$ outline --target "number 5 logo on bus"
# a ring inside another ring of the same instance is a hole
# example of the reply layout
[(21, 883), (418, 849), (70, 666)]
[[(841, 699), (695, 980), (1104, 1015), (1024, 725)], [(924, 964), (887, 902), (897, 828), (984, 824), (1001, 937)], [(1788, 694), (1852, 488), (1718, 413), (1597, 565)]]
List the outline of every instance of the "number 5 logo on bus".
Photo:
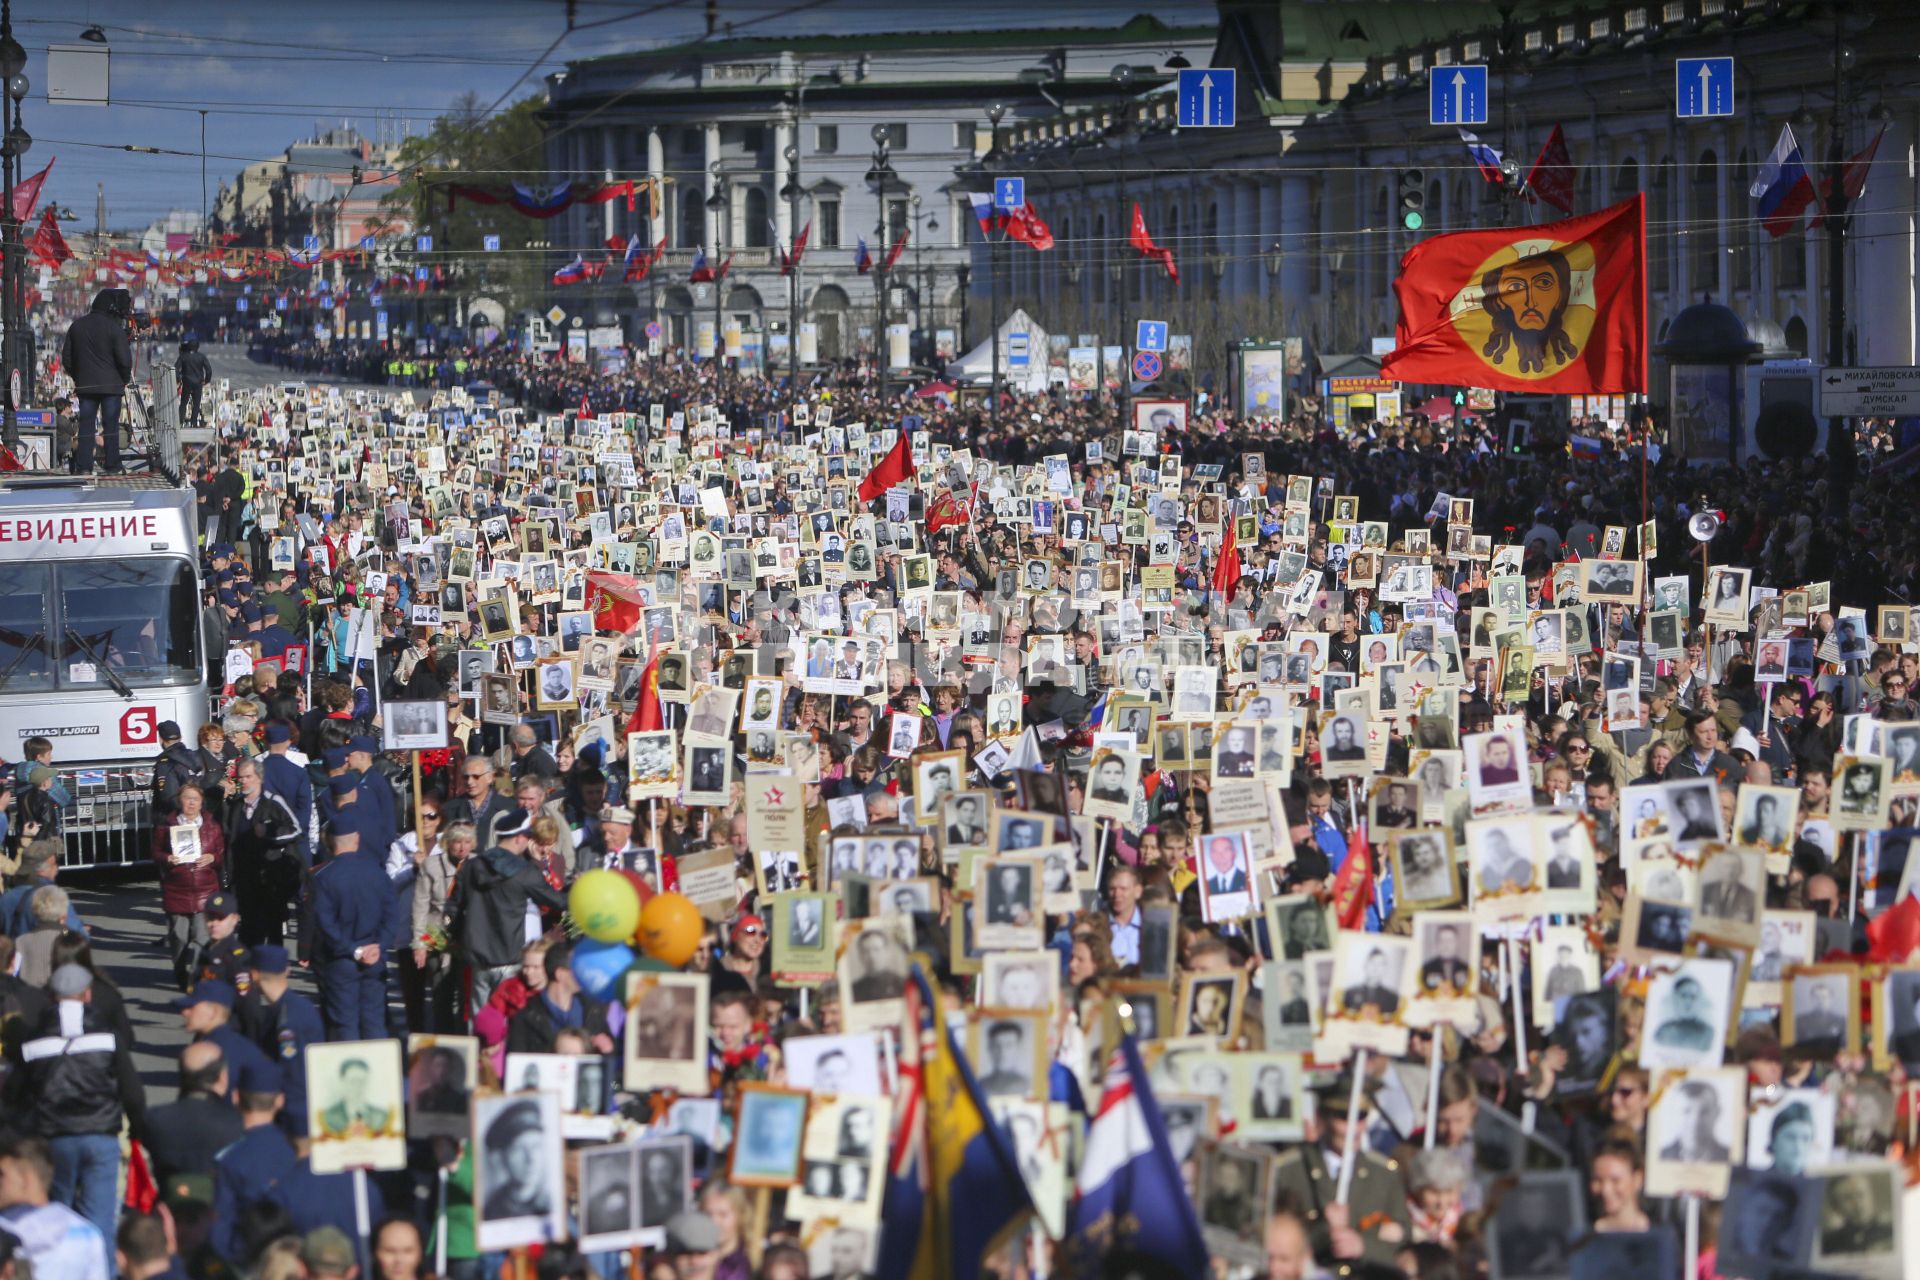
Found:
[(158, 745), (158, 713), (155, 708), (136, 706), (125, 711), (119, 721), (120, 744), (132, 746)]

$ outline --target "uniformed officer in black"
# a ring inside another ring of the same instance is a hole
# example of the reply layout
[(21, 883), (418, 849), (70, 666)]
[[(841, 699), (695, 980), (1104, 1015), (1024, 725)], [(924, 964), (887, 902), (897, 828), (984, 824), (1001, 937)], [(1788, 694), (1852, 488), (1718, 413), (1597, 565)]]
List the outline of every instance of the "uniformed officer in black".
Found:
[(361, 848), (362, 833), (353, 820), (359, 802), (346, 804), (331, 837), (333, 856), (312, 874), (312, 919), (314, 923), (314, 968), (320, 991), (323, 1019), (329, 1040), (379, 1039), (387, 1036), (385, 976), (387, 943), (395, 930), (400, 901), (385, 872), (381, 855)]
[(189, 987), (207, 978), (217, 978), (229, 984), (238, 996), (246, 996), (252, 985), (250, 949), (238, 938), (240, 917), (233, 893), (223, 890), (210, 895), (205, 908), (208, 941), (193, 949), (186, 964)]
[(174, 1002), (175, 1008), (181, 1012), (187, 1029), (196, 1039), (217, 1043), (227, 1062), (230, 1088), (236, 1095), (258, 1090), (270, 1084), (275, 1093), (281, 1089), (281, 1073), (259, 1048), (229, 1023), (237, 997), (231, 984), (219, 978), (205, 978), (196, 983), (194, 989)]
[(289, 988), (290, 956), (283, 946), (264, 944), (253, 949), (252, 990), (236, 1005), (235, 1026), (281, 1069), (286, 1102), (280, 1124), (291, 1135), (299, 1137), (307, 1134), (307, 1096), (305, 1066), (305, 1046), (326, 1041), (325, 1030), (319, 1011), (308, 997)]
[(275, 1121), (284, 1101), (276, 1081), (258, 1080), (261, 1084), (276, 1083), (273, 1090), (242, 1092), (240, 1108), (244, 1134), (217, 1155), (214, 1173), (213, 1249), (240, 1271), (251, 1262), (248, 1243), (239, 1230), (251, 1205), (276, 1198), (280, 1183), (294, 1171), (298, 1158), (295, 1146)]

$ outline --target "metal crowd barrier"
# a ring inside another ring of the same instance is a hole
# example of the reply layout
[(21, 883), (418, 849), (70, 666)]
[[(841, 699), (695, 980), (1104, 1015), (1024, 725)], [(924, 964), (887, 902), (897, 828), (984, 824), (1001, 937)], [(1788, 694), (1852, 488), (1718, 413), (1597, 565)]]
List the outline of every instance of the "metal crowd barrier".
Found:
[(65, 814), (65, 846), (60, 865), (70, 868), (131, 866), (147, 862), (151, 856), (153, 764), (140, 764), (62, 771), (62, 778), (75, 800)]

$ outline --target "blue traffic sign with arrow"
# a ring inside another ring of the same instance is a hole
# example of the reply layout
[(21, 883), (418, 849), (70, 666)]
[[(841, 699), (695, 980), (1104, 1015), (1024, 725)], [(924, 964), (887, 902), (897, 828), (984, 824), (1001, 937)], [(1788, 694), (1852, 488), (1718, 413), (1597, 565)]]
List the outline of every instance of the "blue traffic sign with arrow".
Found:
[(1734, 59), (1729, 57), (1676, 58), (1676, 115), (1680, 118), (1698, 118), (1730, 116), (1734, 114)]
[(1139, 320), (1137, 324), (1136, 341), (1135, 346), (1137, 350), (1148, 352), (1164, 353), (1167, 349), (1168, 327), (1167, 322), (1151, 320)]
[(1177, 123), (1180, 128), (1232, 128), (1236, 125), (1237, 72), (1230, 68), (1191, 68), (1178, 71), (1177, 94)]
[(996, 211), (1009, 212), (1021, 209), (1025, 206), (1024, 191), (1024, 177), (1001, 177), (994, 180), (994, 207)]
[(1484, 65), (1433, 67), (1429, 75), (1430, 98), (1430, 125), (1482, 125), (1488, 122), (1488, 68)]

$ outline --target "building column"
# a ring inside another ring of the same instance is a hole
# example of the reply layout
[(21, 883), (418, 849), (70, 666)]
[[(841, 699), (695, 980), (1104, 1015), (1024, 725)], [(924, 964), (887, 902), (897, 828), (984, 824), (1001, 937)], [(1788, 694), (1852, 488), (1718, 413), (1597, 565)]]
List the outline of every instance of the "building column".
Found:
[(1257, 292), (1259, 268), (1257, 249), (1257, 194), (1251, 182), (1238, 182), (1232, 189), (1231, 213), (1228, 222), (1228, 254), (1231, 262), (1227, 278), (1232, 282), (1229, 292), (1235, 302), (1253, 298)]
[(1308, 224), (1311, 207), (1310, 180), (1307, 176), (1290, 174), (1281, 179), (1279, 240), (1284, 252), (1281, 272), (1277, 282), (1280, 319), (1284, 328), (1291, 324), (1290, 315), (1304, 319), (1310, 295), (1309, 271), (1316, 269), (1310, 250), (1309, 233), (1314, 229)]
[(1716, 131), (1716, 154), (1720, 161), (1716, 165), (1715, 202), (1715, 229), (1714, 278), (1716, 299), (1732, 310), (1735, 306), (1734, 287), (1729, 250), (1732, 245), (1729, 222), (1729, 174), (1735, 155), (1731, 130), (1723, 126)]
[[(1916, 352), (1916, 319), (1915, 220), (1911, 210), (1912, 180), (1905, 177), (1906, 159), (1911, 146), (1913, 113), (1907, 111), (1889, 121), (1877, 153), (1876, 169), (1887, 174), (1889, 180), (1871, 179), (1850, 215), (1848, 254), (1850, 269), (1848, 305), (1849, 326), (1857, 336), (1859, 366), (1912, 366)], [(1849, 155), (1866, 145), (1880, 126), (1869, 119), (1860, 134), (1848, 144)], [(1824, 234), (1817, 235), (1824, 256)]]
[(784, 121), (775, 124), (773, 155), (768, 193), (770, 203), (774, 211), (776, 237), (779, 251), (790, 248), (794, 231), (792, 205), (781, 197), (780, 192), (787, 179), (789, 168), (785, 155), (787, 147), (794, 144), (796, 133), (794, 125)]
[[(706, 198), (711, 199), (717, 190), (717, 180), (712, 168), (720, 159), (720, 127), (717, 123), (705, 125), (704, 133), (703, 181)], [(719, 247), (720, 211), (706, 209), (704, 219), (704, 247), (711, 258)]]
[(646, 164), (653, 187), (648, 206), (649, 214), (654, 207), (659, 207), (661, 216), (657, 224), (649, 217), (649, 250), (664, 238), (670, 238), (670, 229), (674, 222), (668, 188), (665, 183), (665, 169), (663, 141), (658, 127), (649, 128), (646, 141)]
[(1259, 298), (1263, 303), (1269, 302), (1278, 282), (1267, 271), (1266, 254), (1276, 239), (1279, 226), (1279, 188), (1270, 180), (1263, 180), (1257, 190), (1257, 238), (1250, 251), (1255, 259)]

